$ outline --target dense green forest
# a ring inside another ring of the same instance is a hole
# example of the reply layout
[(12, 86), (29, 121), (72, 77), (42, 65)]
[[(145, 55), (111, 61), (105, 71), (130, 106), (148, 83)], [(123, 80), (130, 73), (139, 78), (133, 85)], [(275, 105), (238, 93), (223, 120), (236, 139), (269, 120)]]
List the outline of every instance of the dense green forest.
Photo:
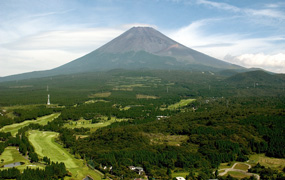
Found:
[[(35, 152), (27, 137), (27, 131), (34, 129), (45, 131), (54, 131), (59, 133), (58, 141), (73, 154), (86, 160), (88, 165), (101, 171), (107, 176), (113, 179), (141, 177), (164, 179), (171, 179), (171, 173), (177, 171), (189, 171), (188, 179), (205, 179), (216, 178), (217, 174), (213, 173), (219, 167), (220, 163), (238, 161), (243, 162), (248, 160), (249, 155), (257, 153), (265, 153), (268, 157), (285, 158), (285, 152), (285, 93), (284, 89), (285, 79), (282, 75), (273, 75), (260, 71), (239, 74), (234, 72), (222, 72), (215, 74), (208, 72), (169, 71), (158, 71), (148, 70), (134, 71), (114, 70), (107, 72), (79, 74), (1, 83), (0, 88), (0, 127), (29, 120), (57, 112), (62, 113), (59, 117), (46, 125), (32, 124), (20, 129), (16, 137), (12, 137), (11, 133), (0, 132), (0, 153), (8, 146), (17, 146), (23, 155), (28, 155), (32, 162), (42, 161)], [(34, 174), (40, 175), (49, 172), (51, 178), (60, 178), (67, 175), (65, 168), (57, 175), (52, 173), (51, 166), (59, 166), (59, 164), (51, 163), (46, 156), (43, 161), (47, 163), (45, 170), (36, 170), (28, 169), (21, 173), (15, 168), (1, 171), (1, 177), (6, 178), (12, 173), (14, 179), (23, 179)], [(71, 128), (64, 126), (71, 121), (77, 123), (79, 119), (91, 120), (93, 124), (105, 123), (104, 117), (118, 119), (128, 119), (123, 121), (117, 121), (93, 131), (89, 127)], [(257, 166), (251, 170), (257, 173), (270, 170), (271, 175), (266, 174), (264, 179), (284, 179), (284, 172), (264, 168)], [(174, 109), (167, 108), (183, 99), (194, 99), (191, 103), (184, 105), (179, 105)], [(144, 171), (143, 176), (130, 170), (129, 166), (143, 167)], [(51, 105), (46, 105), (48, 93), (51, 97)], [(79, 137), (85, 135), (83, 139)]]

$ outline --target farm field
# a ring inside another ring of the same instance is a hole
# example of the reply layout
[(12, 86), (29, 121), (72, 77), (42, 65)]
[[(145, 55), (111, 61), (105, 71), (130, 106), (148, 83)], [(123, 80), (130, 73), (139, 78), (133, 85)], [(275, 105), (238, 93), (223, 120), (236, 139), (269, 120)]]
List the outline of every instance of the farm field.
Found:
[(67, 179), (82, 179), (86, 177), (86, 175), (89, 175), (95, 179), (100, 179), (101, 177), (98, 173), (88, 168), (81, 159), (76, 159), (65, 149), (60, 145), (55, 142), (55, 139), (58, 135), (58, 133), (45, 131), (41, 131), (33, 130), (34, 131), (29, 131), (29, 140), (35, 148), (35, 152), (42, 158), (45, 156), (49, 157), (52, 161), (57, 162), (61, 162), (65, 163), (67, 169), (72, 173), (72, 177), (68, 177)]
[(32, 123), (36, 123), (41, 125), (45, 125), (49, 122), (52, 121), (60, 115), (60, 113), (55, 113), (53, 114), (37, 118), (36, 120), (28, 120), (20, 123), (16, 123), (11, 125), (4, 126), (4, 127), (0, 129), (0, 131), (7, 132), (11, 132), (12, 136), (15, 136), (20, 128), (27, 126)]

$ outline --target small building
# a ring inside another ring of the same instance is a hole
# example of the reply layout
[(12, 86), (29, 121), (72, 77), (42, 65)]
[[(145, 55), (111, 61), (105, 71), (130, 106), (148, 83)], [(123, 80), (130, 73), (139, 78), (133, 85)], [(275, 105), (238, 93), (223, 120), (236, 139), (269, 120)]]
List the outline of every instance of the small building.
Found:
[(176, 177), (176, 180), (185, 180), (185, 178), (183, 177)]
[(140, 175), (142, 175), (144, 171), (142, 167), (129, 166), (129, 169), (135, 171)]
[(163, 119), (168, 117), (166, 116), (156, 116), (157, 120)]
[(135, 170), (135, 166), (129, 166), (130, 171), (131, 170)]

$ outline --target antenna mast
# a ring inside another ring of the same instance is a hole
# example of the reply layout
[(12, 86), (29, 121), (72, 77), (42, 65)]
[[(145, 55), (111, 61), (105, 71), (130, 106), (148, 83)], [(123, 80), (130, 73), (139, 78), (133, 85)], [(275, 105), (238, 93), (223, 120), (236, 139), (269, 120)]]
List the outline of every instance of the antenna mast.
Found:
[(47, 106), (48, 105), (50, 105), (50, 95), (48, 94)]

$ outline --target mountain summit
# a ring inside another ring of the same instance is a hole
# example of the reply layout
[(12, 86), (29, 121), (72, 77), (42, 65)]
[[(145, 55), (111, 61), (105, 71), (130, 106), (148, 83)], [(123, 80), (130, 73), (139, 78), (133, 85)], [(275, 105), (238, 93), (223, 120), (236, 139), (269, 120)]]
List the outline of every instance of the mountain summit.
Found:
[(178, 43), (176, 42), (164, 35), (158, 31), (150, 27), (134, 27), (124, 33), (111, 41), (100, 48), (98, 50), (102, 52), (115, 53), (122, 53), (130, 51), (144, 51), (150, 53), (157, 53), (170, 47)]
[(78, 59), (64, 65), (55, 69), (66, 73), (90, 71), (107, 70), (118, 68), (131, 69), (137, 68), (160, 69), (182, 69), (187, 70), (194, 69), (203, 71), (208, 70), (215, 71), (223, 69), (241, 69), (241, 67), (222, 61), (199, 52), (189, 48), (173, 40), (156, 30), (150, 27), (133, 27), (127, 31), (111, 41), (94, 51)]
[(121, 68), (126, 69), (140, 69), (144, 68), (151, 69), (165, 69), (188, 70), (211, 71), (218, 71), (226, 69), (231, 69), (240, 70), (244, 68), (217, 59), (189, 48), (173, 40), (151, 27), (133, 27), (124, 33), (96, 50), (82, 57), (54, 69), (45, 71), (27, 73), (5, 77), (0, 79), (0, 81), (14, 80), (31, 78), (51, 76), (63, 74), (71, 74), (115, 69)]

